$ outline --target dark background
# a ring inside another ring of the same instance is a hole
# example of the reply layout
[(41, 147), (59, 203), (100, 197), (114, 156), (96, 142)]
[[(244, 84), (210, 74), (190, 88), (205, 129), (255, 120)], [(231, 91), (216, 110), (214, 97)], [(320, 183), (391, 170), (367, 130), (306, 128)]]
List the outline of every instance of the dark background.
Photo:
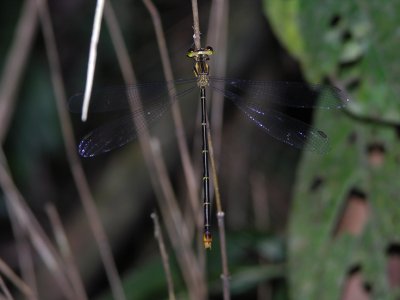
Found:
[[(4, 145), (4, 150), (14, 181), (40, 223), (51, 237), (51, 227), (44, 209), (46, 203), (53, 203), (60, 214), (90, 298), (95, 298), (109, 291), (105, 275), (73, 182), (65, 152), (49, 72), (49, 68), (40, 28), (34, 40), (15, 99), (15, 109)], [(224, 107), (224, 121), (219, 162), (219, 174), (223, 203), (226, 214), (228, 241), (228, 252), (239, 253), (231, 263), (233, 273), (243, 265), (250, 266), (260, 264), (256, 245), (267, 240), (275, 251), (271, 260), (283, 261), (286, 255), (284, 241), (297, 165), (302, 152), (274, 140), (245, 119), (230, 102)], [(159, 256), (150, 215), (157, 207), (139, 145), (135, 141), (122, 148), (95, 158), (81, 159), (106, 231), (110, 240), (118, 269), (127, 286), (135, 282), (134, 278), (152, 266)], [(226, 77), (257, 80), (287, 80), (302, 81), (302, 75), (296, 62), (277, 41), (262, 10), (261, 1), (231, 1), (229, 11), (227, 66)], [(65, 1), (48, 1), (58, 48), (65, 87), (69, 97), (84, 89), (91, 30), (95, 5), (94, 1), (69, 0)], [(118, 0), (112, 2), (120, 23), (139, 82), (164, 80), (158, 49), (150, 16), (141, 1)], [(192, 76), (192, 61), (185, 56), (187, 49), (192, 46), (192, 15), (189, 1), (156, 1), (164, 27), (175, 78), (187, 78)], [(180, 202), (184, 206), (185, 198), (183, 174), (169, 112), (152, 130), (152, 135), (160, 137), (170, 176)], [(95, 88), (124, 83), (107, 28), (103, 22), (99, 44), (94, 83)], [(7, 1), (1, 4), (0, 67), (4, 65), (20, 14), (22, 1)], [(0, 200), (1, 239), (0, 257), (18, 271), (14, 237), (4, 200)], [(200, 124), (195, 123), (197, 100), (194, 96), (181, 104), (187, 138), (195, 165), (200, 166), (200, 149), (195, 139)], [(95, 117), (83, 125), (78, 115), (70, 114), (77, 141), (100, 122)], [(279, 275), (271, 280), (267, 280), (273, 299), (285, 299), (286, 287), (284, 277)], [(200, 16), (203, 46), (205, 45), (210, 1), (200, 1)], [(209, 261), (210, 282), (218, 279), (219, 265), (218, 250), (207, 253)], [(251, 284), (235, 293), (235, 299), (255, 299), (257, 284)], [(35, 267), (41, 275), (39, 286), (46, 286), (50, 280), (38, 255), (34, 254)], [(258, 197), (263, 204), (261, 226), (256, 226), (254, 198)], [(311, 111), (291, 112), (292, 116), (311, 122)], [(218, 61), (218, 48), (212, 58)], [(46, 292), (40, 291), (44, 300)], [(215, 299), (220, 298), (215, 291)]]

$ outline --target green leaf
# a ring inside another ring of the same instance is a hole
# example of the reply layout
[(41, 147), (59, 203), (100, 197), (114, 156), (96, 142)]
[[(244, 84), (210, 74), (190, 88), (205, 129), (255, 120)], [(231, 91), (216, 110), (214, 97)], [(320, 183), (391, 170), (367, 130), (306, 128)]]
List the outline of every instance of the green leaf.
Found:
[[(398, 156), (400, 146), (395, 131), (390, 127), (360, 124), (355, 125), (347, 115), (338, 113), (334, 118), (326, 117), (327, 112), (320, 112), (317, 117), (317, 122), (324, 122), (326, 130), (334, 146), (331, 152), (324, 156), (319, 156), (312, 153), (305, 154), (300, 166), (291, 222), (289, 243), (290, 261), (290, 280), (293, 294), (298, 299), (339, 299), (347, 273), (353, 266), (361, 266), (363, 278), (373, 286), (374, 299), (388, 299), (392, 292), (389, 288), (387, 274), (387, 249), (391, 243), (398, 240), (400, 209), (397, 199), (400, 192), (400, 188), (393, 179), (400, 178), (400, 172)], [(335, 234), (350, 193), (353, 188), (365, 192), (368, 217), (362, 231), (358, 234)], [(380, 154), (382, 161), (376, 163), (367, 149), (376, 142), (385, 148), (385, 152)], [(320, 181), (320, 186), (316, 187), (316, 180)]]
[[(344, 1), (324, 0), (320, 1), (278, 0), (264, 0), (264, 6), (265, 12), (276, 34), (288, 51), (299, 60), (305, 75), (312, 82), (321, 81), (327, 78), (333, 79), (350, 88), (353, 101), (351, 109), (361, 117), (371, 117), (388, 122), (397, 122), (400, 118), (400, 101), (396, 100), (400, 92), (400, 64), (398, 47), (400, 39), (398, 24), (400, 17), (400, 1)], [(359, 81), (359, 86), (351, 89), (350, 83)]]
[[(351, 102), (346, 112), (318, 111), (313, 125), (325, 131), (330, 139), (331, 151), (323, 157), (313, 153), (305, 153), (299, 166), (289, 231), (289, 276), (292, 299), (340, 299), (349, 270), (358, 265), (361, 269), (362, 280), (372, 286), (370, 299), (395, 299), (396, 291), (391, 289), (387, 273), (388, 263), (387, 249), (390, 245), (399, 243), (399, 233), (400, 207), (398, 203), (400, 188), (397, 182), (400, 177), (399, 155), (400, 145), (395, 126), (400, 121), (399, 80), (400, 75), (399, 40), (400, 1), (383, 2), (378, 0), (364, 1), (336, 1), (330, 0), (299, 1), (264, 0), (265, 11), (278, 37), (288, 50), (299, 60), (306, 78), (310, 81), (323, 81), (327, 78), (340, 85), (350, 93)], [(352, 190), (360, 191), (366, 196), (364, 210), (366, 221), (357, 232), (336, 231), (343, 217)], [(375, 145), (378, 149), (378, 160), (371, 151)], [(298, 30), (281, 30), (296, 24)], [(298, 33), (297, 37), (289, 37), (293, 32)]]

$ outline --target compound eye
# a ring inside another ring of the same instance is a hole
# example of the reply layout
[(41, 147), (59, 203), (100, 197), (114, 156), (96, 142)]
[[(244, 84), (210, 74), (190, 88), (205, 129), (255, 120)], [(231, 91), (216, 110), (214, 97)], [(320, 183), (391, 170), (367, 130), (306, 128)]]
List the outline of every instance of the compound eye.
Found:
[(194, 55), (195, 50), (192, 48), (190, 48), (187, 52), (187, 56), (189, 57), (193, 57)]
[(208, 55), (212, 55), (214, 51), (212, 47), (208, 46), (204, 49), (205, 54), (204, 52), (204, 54)]

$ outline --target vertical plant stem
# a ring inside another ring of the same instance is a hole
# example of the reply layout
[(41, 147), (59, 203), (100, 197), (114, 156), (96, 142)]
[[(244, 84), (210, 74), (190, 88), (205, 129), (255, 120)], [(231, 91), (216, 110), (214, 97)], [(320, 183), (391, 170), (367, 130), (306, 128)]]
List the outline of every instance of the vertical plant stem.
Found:
[[(164, 223), (166, 224), (167, 232), (173, 246), (187, 286), (192, 299), (205, 299), (205, 296), (200, 298), (196, 286), (198, 283), (197, 276), (196, 259), (191, 250), (191, 241), (188, 234), (188, 230), (187, 226), (184, 222), (167, 173), (165, 169), (165, 164), (161, 153), (154, 149), (156, 143), (150, 141), (150, 136), (148, 132), (145, 128), (138, 137), (146, 163), (148, 167), (151, 179), (163, 218)], [(110, 33), (124, 79), (127, 84), (136, 82), (133, 68), (116, 18), (110, 3), (107, 3), (105, 9), (105, 17)], [(141, 98), (135, 98), (135, 108), (141, 108)], [(143, 124), (144, 120), (139, 118), (134, 120), (134, 123)]]
[[(36, 5), (32, 0), (25, 0), (22, 8), (21, 15), (19, 19), (10, 49), (5, 60), (5, 63), (0, 82), (0, 144), (2, 145), (7, 134), (10, 122), (12, 118), (16, 100), (15, 96), (27, 62), (28, 56), (32, 48), (33, 41), (36, 34), (38, 21)], [(16, 248), (22, 277), (31, 288), (31, 293), (25, 295), (28, 299), (33, 300), (37, 299), (36, 281), (30, 249), (27, 239), (20, 225), (12, 216), (10, 220), (16, 243)]]
[(97, 0), (95, 15), (92, 33), (90, 46), (88, 63), (88, 67), (84, 97), (82, 112), (82, 121), (86, 121), (92, 89), (94, 73), (95, 69), (97, 54), (97, 48), (100, 32), (105, 0)]
[[(175, 127), (175, 131), (178, 143), (178, 146), (189, 194), (189, 198), (192, 206), (194, 218), (199, 229), (201, 229), (202, 223), (200, 216), (200, 209), (199, 200), (197, 194), (197, 187), (195, 174), (192, 162), (191, 161), (187, 144), (185, 140), (185, 132), (180, 109), (178, 103), (175, 102), (172, 106), (172, 111)], [(168, 53), (167, 46), (161, 21), (159, 14), (153, 3), (149, 0), (143, 0), (143, 1), (150, 13), (154, 25), (162, 62), (164, 74), (167, 81), (169, 83), (168, 88), (169, 94), (172, 100), (176, 92), (173, 82), (174, 79)]]
[(201, 39), (200, 34), (201, 34), (200, 30), (199, 19), (198, 5), (197, 0), (192, 0), (192, 8), (193, 20), (193, 24), (194, 36), (193, 36), (196, 50), (201, 48)]
[[(136, 79), (132, 64), (129, 58), (128, 51), (123, 39), (122, 34), (113, 10), (111, 3), (107, 2), (105, 9), (105, 15), (106, 21), (117, 56), (120, 67), (126, 84), (136, 84)], [(151, 137), (146, 127), (141, 129), (141, 134), (137, 136), (150, 174), (150, 178), (158, 201), (163, 204), (170, 195), (163, 186), (172, 186), (172, 184), (169, 180), (168, 176), (159, 172), (157, 166), (156, 168), (154, 153), (151, 146)], [(142, 105), (142, 102), (139, 95), (135, 100), (130, 110), (141, 109)], [(143, 117), (139, 116), (133, 119), (134, 125), (138, 125), (145, 124)], [(174, 235), (171, 239), (176, 238)]]
[[(193, 165), (190, 159), (189, 151), (187, 146), (182, 118), (178, 103), (175, 102), (172, 106), (172, 111), (173, 117), (180, 155), (188, 189), (190, 202), (192, 206), (193, 214), (198, 233), (202, 232), (202, 220), (200, 210), (200, 202), (197, 195), (197, 187)], [(168, 87), (169, 94), (172, 100), (176, 92), (173, 82), (174, 79), (168, 53), (167, 46), (160, 16), (154, 4), (149, 0), (143, 0), (143, 1), (151, 16), (154, 26), (161, 57), (165, 78), (169, 84)], [(205, 272), (200, 272), (200, 268), (204, 270), (204, 265), (199, 265), (206, 260), (197, 260), (196, 262), (197, 266), (195, 270), (199, 272), (196, 276), (198, 279), (196, 287), (201, 293), (205, 295), (206, 286), (204, 276), (200, 276)], [(202, 239), (197, 238), (199, 249), (201, 240)]]
[[(215, 63), (211, 64), (211, 66), (216, 66), (215, 71), (216, 76), (224, 76), (226, 65), (226, 50), (227, 30), (228, 0), (215, 0), (211, 9), (212, 15), (210, 18), (209, 35), (213, 37), (212, 41), (218, 48), (220, 62), (219, 60)], [(207, 128), (207, 136), (209, 148), (209, 154), (211, 165), (212, 174), (217, 210), (218, 227), (219, 229), (222, 266), (222, 273), (221, 277), (223, 286), (223, 294), (224, 300), (230, 299), (229, 273), (226, 246), (225, 226), (220, 195), (217, 174), (217, 169), (215, 161), (214, 149), (210, 132), (210, 125)], [(215, 96), (216, 93), (212, 92), (212, 121), (213, 127), (216, 126), (216, 138), (218, 141), (218, 152), (219, 154), (222, 126), (223, 98), (221, 95)], [(200, 33), (198, 15), (197, 0), (192, 0), (192, 6), (194, 22), (194, 37), (196, 48), (200, 48)], [(210, 33), (215, 33), (214, 35)]]
[(207, 136), (209, 147), (209, 154), (211, 165), (211, 170), (214, 186), (217, 211), (218, 226), (219, 230), (220, 244), (221, 255), (222, 265), (222, 273), (221, 278), (223, 286), (223, 300), (230, 300), (230, 295), (229, 272), (227, 255), (226, 246), (226, 237), (225, 232), (224, 213), (222, 209), (221, 196), (220, 198), (219, 185), (217, 175), (216, 167), (214, 157), (214, 152), (213, 147), (212, 140), (209, 127), (207, 127)]
[[(126, 84), (136, 84), (137, 82), (134, 70), (119, 25), (113, 9), (110, 2), (107, 0), (105, 8), (105, 18), (110, 34), (124, 80)], [(161, 178), (155, 167), (153, 153), (151, 150), (150, 141), (150, 135), (146, 127), (141, 129), (141, 133), (138, 138), (147, 166), (155, 193), (160, 202), (165, 196), (160, 186)], [(140, 95), (138, 95), (137, 99), (135, 99), (134, 107), (131, 107), (132, 110), (141, 108), (142, 106)], [(138, 123), (140, 125), (145, 123), (144, 119), (139, 117), (134, 119), (134, 124)]]
[(76, 265), (70, 247), (69, 243), (67, 238), (60, 218), (54, 205), (50, 203), (48, 203), (45, 208), (50, 221), (59, 250), (63, 258), (66, 269), (66, 273), (77, 295), (77, 299), (87, 300), (88, 299), (85, 291), (83, 282)]
[(66, 277), (62, 265), (62, 261), (57, 252), (46, 235), (44, 231), (28, 206), (12, 180), (8, 165), (2, 149), (0, 147), (0, 184), (5, 195), (7, 208), (11, 215), (17, 220), (21, 227), (28, 235), (33, 246), (42, 259), (48, 269), (53, 275), (61, 290), (65, 298), (70, 299), (76, 299), (76, 298)]
[(158, 216), (155, 212), (151, 214), (151, 218), (153, 219), (154, 225), (154, 235), (156, 239), (158, 242), (160, 252), (163, 264), (163, 266), (167, 281), (169, 300), (175, 300), (176, 296), (175, 298), (174, 288), (171, 270), (169, 260), (169, 258), (165, 245), (160, 224), (159, 223)]
[(33, 41), (37, 31), (37, 26), (38, 22), (36, 6), (31, 0), (26, 0), (23, 5), (22, 10), (10, 49), (4, 61), (4, 68), (1, 75), (0, 86), (0, 144), (3, 144), (5, 136), (8, 130), (10, 121), (13, 115), (14, 106), (16, 101), (15, 96), (18, 87), (26, 65), (27, 59), (32, 47)]
[(32, 292), (29, 295), (28, 299), (33, 300), (38, 299), (38, 293), (36, 277), (33, 260), (33, 253), (31, 253), (31, 248), (28, 237), (25, 230), (22, 227), (14, 213), (13, 209), (9, 209), (9, 216), (11, 225), (15, 240), (18, 259), (21, 275), (23, 279), (29, 286)]
[(190, 297), (190, 299), (206, 299), (207, 292), (205, 283), (202, 275), (195, 255), (190, 246), (190, 242), (187, 237), (184, 231), (186, 227), (170, 182), (163, 179), (168, 178), (166, 168), (162, 158), (162, 154), (159, 141), (153, 138), (151, 145), (154, 159), (154, 163), (161, 180), (161, 186), (166, 196), (165, 198), (165, 202), (160, 201), (159, 204), (165, 223), (175, 251), (178, 262), (182, 271), (183, 277), (186, 283)]
[(69, 163), (75, 183), (92, 231), (99, 249), (100, 256), (104, 265), (107, 277), (109, 281), (114, 299), (119, 300), (125, 300), (126, 298), (122, 286), (121, 280), (118, 274), (116, 266), (112, 256), (112, 251), (105, 232), (100, 220), (87, 180), (84, 174), (83, 169), (75, 149), (75, 142), (69, 117), (66, 106), (67, 100), (64, 86), (61, 74), (61, 69), (51, 20), (46, 3), (42, 0), (36, 0), (39, 9), (46, 48), (48, 56), (51, 73), (51, 77), (53, 84), (58, 112), (59, 116), (68, 159)]

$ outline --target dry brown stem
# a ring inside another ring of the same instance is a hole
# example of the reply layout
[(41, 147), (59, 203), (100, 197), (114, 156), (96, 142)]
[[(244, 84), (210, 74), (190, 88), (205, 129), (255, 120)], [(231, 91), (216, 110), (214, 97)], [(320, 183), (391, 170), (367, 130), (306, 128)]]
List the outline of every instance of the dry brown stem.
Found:
[(66, 270), (66, 273), (77, 295), (77, 299), (86, 300), (88, 299), (85, 291), (83, 282), (76, 265), (75, 260), (71, 251), (69, 243), (67, 238), (59, 215), (55, 207), (52, 203), (48, 203), (45, 208), (51, 224), (58, 247), (60, 253), (63, 259)]
[(16, 274), (14, 272), (0, 257), (0, 271), (9, 281), (13, 283), (16, 288), (27, 298), (30, 299), (33, 293), (32, 289)]
[(37, 28), (37, 12), (35, 3), (30, 0), (24, 1), (24, 3), (21, 15), (19, 19), (17, 27), (12, 44), (5, 60), (5, 65), (0, 82), (0, 144), (3, 144), (5, 136), (8, 131), (9, 124), (12, 117), (16, 100), (15, 98), (19, 84), (25, 68), (28, 56), (30, 53)]
[[(186, 135), (184, 129), (181, 112), (178, 103), (175, 102), (172, 106), (172, 111), (178, 145), (186, 182), (188, 189), (190, 202), (192, 206), (193, 216), (196, 221), (197, 227), (199, 230), (202, 226), (202, 220), (200, 217), (200, 208), (199, 203), (200, 203), (197, 193), (198, 189), (193, 165), (191, 161), (187, 144), (185, 139)], [(151, 1), (147, 0), (143, 0), (151, 15), (155, 30), (163, 67), (164, 74), (168, 84), (168, 89), (171, 101), (177, 93), (173, 84), (174, 79), (171, 64), (169, 59), (168, 50), (160, 17), (158, 11)]]
[(172, 276), (169, 260), (169, 258), (165, 245), (160, 224), (158, 218), (158, 216), (155, 212), (151, 214), (151, 218), (153, 219), (154, 225), (154, 235), (156, 239), (158, 242), (160, 253), (162, 260), (163, 266), (167, 281), (169, 300), (174, 300), (176, 299), (174, 291), (174, 288)]
[[(195, 261), (195, 257), (190, 254), (190, 238), (188, 234), (188, 228), (184, 222), (172, 188), (172, 186), (165, 168), (165, 164), (162, 155), (152, 149), (155, 147), (150, 142), (150, 136), (148, 132), (145, 128), (138, 137), (146, 163), (150, 172), (150, 176), (160, 208), (168, 234), (175, 248), (182, 271), (189, 290), (196, 296), (197, 295), (196, 288), (196, 271), (193, 265)], [(107, 25), (109, 29), (120, 66), (126, 83), (129, 84), (136, 83), (136, 80), (133, 69), (117, 20), (110, 4), (106, 3), (105, 14)], [(135, 108), (141, 107), (141, 99), (136, 97), (134, 102)], [(134, 118), (135, 125), (138, 121), (142, 125), (144, 120)]]
[(75, 148), (76, 143), (74, 138), (71, 124), (66, 105), (67, 101), (61, 71), (57, 49), (54, 36), (53, 27), (46, 3), (42, 0), (36, 0), (39, 8), (45, 42), (51, 73), (51, 77), (56, 97), (56, 102), (68, 159), (76, 186), (86, 214), (88, 218), (91, 229), (95, 238), (106, 273), (112, 290), (113, 297), (118, 300), (125, 300), (125, 295), (122, 286), (121, 280), (118, 274), (116, 266), (112, 256), (112, 251), (105, 232), (100, 220), (89, 186)]
[(76, 295), (74, 294), (70, 284), (64, 272), (62, 261), (59, 255), (46, 235), (44, 231), (28, 206), (26, 202), (16, 187), (11, 177), (6, 159), (1, 148), (0, 149), (0, 184), (4, 192), (7, 206), (10, 216), (15, 217), (15, 221), (19, 223), (22, 229), (29, 237), (32, 244), (55, 279), (64, 295), (68, 299), (76, 299)]

